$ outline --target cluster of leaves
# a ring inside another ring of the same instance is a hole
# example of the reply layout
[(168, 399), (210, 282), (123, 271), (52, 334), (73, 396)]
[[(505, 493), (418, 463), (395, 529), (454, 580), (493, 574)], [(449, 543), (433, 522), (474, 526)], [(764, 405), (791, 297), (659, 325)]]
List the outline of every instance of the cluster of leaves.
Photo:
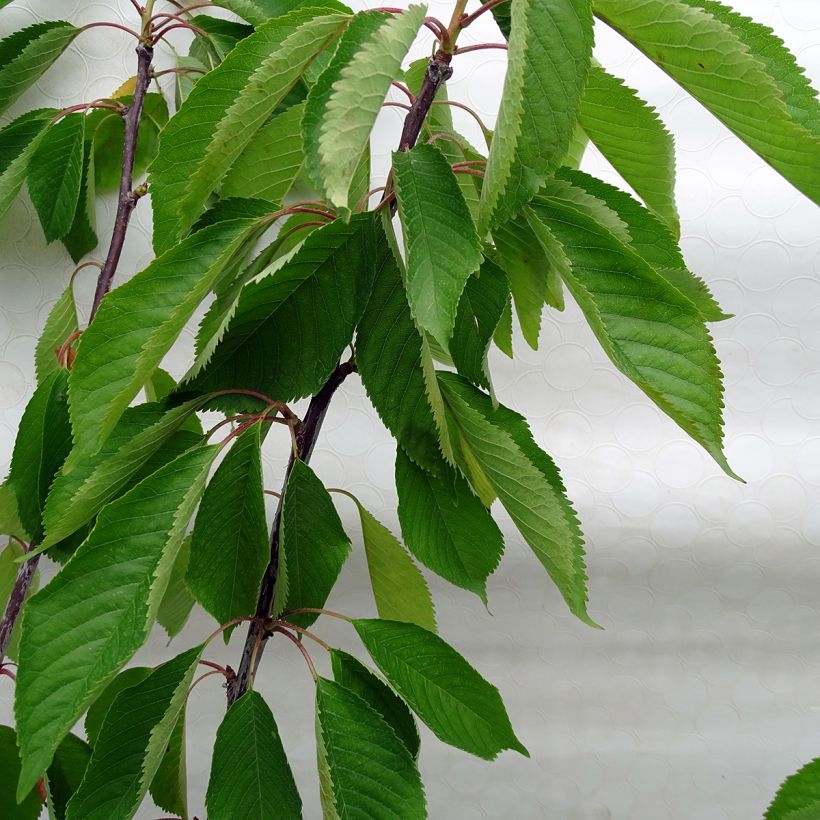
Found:
[[(19, 639), (14, 728), (0, 731), (0, 806), (36, 818), (41, 782), (54, 818), (131, 818), (148, 791), (166, 811), (186, 817), (185, 703), (208, 641), (153, 669), (124, 668), (158, 622), (174, 638), (198, 603), (226, 633), (242, 619), (259, 631), (250, 662), (271, 635), (283, 634), (304, 652), (316, 680), (316, 734), (321, 798), (325, 818), (426, 816), (415, 714), (444, 742), (489, 760), (507, 748), (524, 753), (496, 689), (436, 634), (435, 607), (418, 564), (486, 601), (486, 585), (505, 548), (490, 508), (499, 501), (576, 616), (589, 623), (583, 534), (555, 463), (536, 443), (525, 419), (496, 400), (487, 358), (492, 343), (511, 356), (513, 314), (527, 343), (536, 348), (544, 306), (561, 310), (568, 289), (613, 363), (731, 474), (723, 453), (721, 373), (706, 324), (725, 316), (679, 251), (672, 138), (649, 105), (592, 59), (594, 16), (621, 32), (807, 196), (820, 198), (820, 107), (800, 68), (772, 32), (712, 0), (550, 0), (488, 3), (507, 41), (509, 61), (497, 124), (484, 154), (455, 130), (441, 72), (422, 61), (401, 69), (426, 20), (424, 7), (354, 14), (337, 0), (219, 0), (244, 23), (199, 13), (185, 21), (197, 34), (176, 75), (176, 113), (169, 120), (160, 94), (142, 121), (137, 167), (148, 163), (157, 259), (107, 296), (82, 334), (70, 288), (54, 307), (36, 350), (37, 388), (21, 421), (8, 478), (0, 488), (0, 530), (16, 538), (0, 556), (2, 598), (20, 581), (15, 568), (43, 551), (63, 566), (51, 582), (25, 602)], [(346, 348), (355, 349), (344, 373), (356, 370), (377, 413), (397, 441), (396, 474), (402, 542), (356, 500), (378, 619), (349, 619), (380, 674), (309, 632), (331, 593), (352, 547), (328, 490), (307, 463)], [(87, 112), (30, 111), (0, 131), (0, 213), (26, 181), (48, 240), (61, 239), (77, 259), (97, 243), (88, 215), (95, 188), (117, 187), (111, 144), (123, 135), (117, 112), (94, 108)], [(207, 799), (209, 818), (231, 818), (240, 802), (247, 817), (300, 817), (301, 804), (271, 710), (260, 695), (241, 686), (217, 733)], [(44, 72), (79, 31), (65, 22), (28, 27), (0, 43), (0, 112)], [(380, 203), (371, 211), (369, 136), (392, 84), (402, 83), (424, 121), (419, 138), (393, 155), (391, 179)], [(270, 537), (263, 496), (261, 447), (278, 424), (291, 429), (294, 451)], [(189, 372), (177, 383), (160, 367), (193, 313), (208, 299)], [(592, 140), (638, 198), (577, 170), (577, 155)], [(471, 21), (460, 2), (434, 64), (458, 62), (458, 31)], [(218, 408), (235, 428), (213, 445), (197, 414)], [(332, 680), (317, 674), (301, 637), (330, 649)], [(297, 420), (286, 404), (309, 396), (317, 417)], [(87, 741), (70, 733), (84, 714)], [(132, 83), (113, 95), (127, 105)]]

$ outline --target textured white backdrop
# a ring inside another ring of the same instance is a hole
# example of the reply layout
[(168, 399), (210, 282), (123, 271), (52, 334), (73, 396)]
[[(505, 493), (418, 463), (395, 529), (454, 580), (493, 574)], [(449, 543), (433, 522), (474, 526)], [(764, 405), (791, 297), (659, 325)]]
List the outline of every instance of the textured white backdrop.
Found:
[[(745, 820), (759, 818), (782, 777), (820, 751), (820, 213), (619, 37), (601, 27), (595, 51), (601, 61), (655, 104), (676, 136), (684, 251), (692, 269), (705, 277), (733, 318), (713, 328), (727, 378), (726, 414), (728, 459), (748, 483), (735, 483), (611, 367), (575, 307), (546, 315), (539, 352), (518, 341), (515, 365), (499, 354), (491, 357), (500, 398), (529, 417), (537, 440), (554, 455), (566, 478), (588, 537), (591, 613), (606, 631), (592, 631), (569, 616), (547, 577), (506, 520), (507, 556), (489, 583), (490, 613), (473, 597), (431, 578), (443, 635), (500, 688), (531, 761), (508, 752), (491, 765), (444, 746), (425, 732), (421, 763), (432, 818), (454, 820), (549, 818), (560, 820)], [(16, 427), (32, 389), (34, 341), (72, 269), (61, 246), (46, 247), (30, 203), (21, 198), (0, 228), (0, 475), (7, 470)], [(348, 488), (395, 530), (394, 446), (353, 378), (334, 403), (313, 463), (326, 484)], [(269, 644), (258, 686), (274, 709), (310, 819), (319, 818), (311, 706), (312, 684), (294, 648), (280, 640)], [(126, 35), (100, 30), (84, 34), (11, 113), (40, 105), (60, 106), (105, 95), (133, 73), (134, 56)], [(771, 25), (797, 54), (816, 84), (820, 81), (820, 8), (815, 0), (733, 0), (733, 7)], [(188, 734), (191, 810), (202, 818), (211, 744), (224, 710), (223, 690), (212, 677), (191, 698)], [(131, 18), (129, 3), (26, 0), (0, 11), (0, 36), (55, 13), (76, 22)], [(503, 54), (459, 57), (450, 92), (492, 118), (503, 77)], [(374, 614), (362, 552), (357, 548), (330, 603), (333, 608), (360, 615)], [(150, 213), (145, 202), (139, 206), (120, 269), (120, 281), (149, 261)], [(159, 630), (134, 662), (155, 664), (202, 639), (213, 625), (202, 615), (169, 648)], [(398, 134), (399, 115), (389, 109), (379, 126), (374, 151), (381, 175)], [(268, 447), (268, 485), (278, 487), (288, 443), (278, 438)], [(321, 621), (318, 630), (350, 650), (357, 647), (349, 630)], [(87, 313), (93, 285), (90, 273), (81, 275), (77, 288), (81, 309)], [(181, 375), (192, 339), (190, 332), (168, 365)], [(584, 167), (615, 182), (605, 162), (590, 150)], [(0, 681), (0, 720), (10, 720), (12, 690)], [(112, 202), (97, 208), (102, 237), (112, 223)], [(239, 635), (230, 647), (214, 650), (220, 661), (236, 663)], [(344, 499), (340, 511), (358, 540), (357, 516)], [(452, 0), (433, 0), (429, 12), (448, 19)], [(491, 22), (469, 33), (477, 40), (497, 39)], [(467, 119), (459, 124), (477, 143), (481, 138)], [(140, 818), (155, 818), (162, 812), (144, 806)]]

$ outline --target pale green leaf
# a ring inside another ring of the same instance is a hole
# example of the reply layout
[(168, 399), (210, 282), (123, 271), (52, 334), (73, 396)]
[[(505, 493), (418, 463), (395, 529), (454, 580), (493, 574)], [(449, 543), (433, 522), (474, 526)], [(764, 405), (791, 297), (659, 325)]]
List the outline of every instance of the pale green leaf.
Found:
[(468, 280), (459, 302), (454, 330), (449, 349), (457, 371), (478, 385), (490, 390), (491, 381), (487, 359), (489, 348), (496, 330), (499, 326), (509, 294), (509, 287), (505, 273), (490, 259), (484, 261), (479, 272)]
[(65, 21), (50, 21), (35, 24), (14, 33), (0, 41), (0, 114), (4, 113), (56, 60), (81, 31)]
[(121, 493), (152, 458), (186, 422), (202, 402), (195, 400), (166, 411), (163, 406), (155, 404), (139, 405), (126, 410), (98, 453), (76, 456), (72, 453), (55, 479), (48, 496), (43, 515), (46, 536), (41, 547), (47, 548), (70, 536), (95, 517), (106, 504)]
[(378, 676), (353, 656), (341, 650), (335, 649), (331, 651), (331, 661), (334, 679), (339, 684), (360, 697), (388, 723), (402, 741), (414, 759), (418, 756), (420, 741), (418, 730), (412, 714), (402, 699)]
[(439, 373), (439, 380), (453, 420), (451, 428), (457, 434), (461, 466), (475, 486), (475, 479), (479, 478), (491, 486), (525, 540), (547, 570), (573, 613), (582, 620), (593, 625), (586, 611), (587, 595), (583, 540), (576, 514), (566, 496), (565, 489), (557, 468), (548, 455), (538, 448), (523, 417), (500, 405), (495, 408), (490, 398), (455, 374)]
[[(820, 757), (806, 764), (798, 771), (787, 778), (781, 785), (775, 797), (765, 813), (765, 820), (811, 820), (820, 817), (820, 813), (811, 814), (811, 810), (817, 810), (820, 805)], [(808, 812), (802, 815), (799, 811)]]
[[(276, 609), (280, 612), (286, 609), (323, 607), (350, 552), (351, 544), (329, 494), (322, 483), (308, 465), (297, 459), (292, 466), (284, 494), (281, 520), (278, 587)], [(289, 621), (307, 628), (318, 617), (314, 612), (288, 616)]]
[(549, 173), (559, 166), (568, 150), (574, 131), (590, 60), (593, 40), (590, 0), (559, 0), (547, 3), (542, 0), (517, 0), (512, 4), (506, 80), (484, 181), (479, 220), (479, 234), (483, 236), (490, 227), (497, 212), (500, 222), (514, 215), (543, 184)]
[(680, 229), (675, 197), (675, 163), (673, 139), (654, 109), (646, 103), (629, 86), (594, 63), (590, 70), (581, 106), (579, 120), (589, 138), (650, 209), (677, 235)]
[(38, 383), (42, 383), (47, 378), (61, 369), (57, 356), (57, 352), (70, 336), (78, 330), (77, 310), (71, 283), (50, 310), (43, 330), (38, 340), (35, 352), (35, 366)]
[(422, 24), (426, 11), (424, 5), (411, 5), (406, 11), (388, 18), (358, 50), (343, 70), (326, 105), (319, 138), (320, 172), (328, 198), (336, 207), (347, 208), (357, 204), (350, 202), (350, 189), (357, 167), (392, 81), (399, 75), (402, 61), (411, 47)]
[(329, 784), (336, 816), (341, 820), (364, 818), (371, 820), (422, 820), (427, 817), (423, 787), (415, 762), (410, 752), (383, 717), (356, 694), (333, 681), (320, 678), (317, 685), (316, 699), (317, 719), (317, 743), (329, 773)]
[(560, 240), (571, 263), (571, 271), (565, 281), (605, 350), (616, 366), (631, 379), (667, 414), (707, 450), (728, 474), (733, 475), (723, 454), (722, 383), (718, 361), (710, 336), (696, 307), (631, 248), (625, 245), (588, 215), (557, 201), (544, 199), (533, 205), (533, 209)]
[(631, 247), (649, 263), (653, 268), (691, 301), (707, 322), (716, 322), (728, 318), (714, 299), (705, 282), (688, 269), (676, 240), (666, 225), (644, 208), (628, 194), (590, 175), (577, 171), (560, 168), (557, 174), (602, 200), (616, 213), (628, 229)]
[(229, 10), (246, 20), (254, 26), (261, 26), (271, 19), (285, 15), (293, 10), (305, 7), (314, 8), (331, 9), (337, 11), (350, 13), (350, 9), (336, 0), (218, 0), (217, 5)]
[(406, 152), (393, 153), (393, 169), (396, 194), (407, 256), (407, 290), (411, 311), (420, 327), (431, 334), (446, 349), (452, 334), (459, 299), (468, 279), (479, 267), (482, 261), (481, 245), (472, 218), (449, 163), (434, 145), (421, 144)]
[(432, 599), (424, 577), (415, 565), (403, 546), (389, 530), (361, 505), (357, 498), (350, 496), (356, 503), (360, 516), (363, 540), (371, 583), (377, 610), (381, 618), (414, 623), (431, 631), (436, 632), (435, 611)]
[(396, 485), (399, 498), (399, 517), (403, 535), (409, 549), (420, 561), (442, 577), (454, 584), (475, 593), (486, 603), (486, 579), (497, 567), (504, 549), (503, 537), (498, 527), (479, 499), (474, 495), (463, 478), (452, 472), (434, 476), (418, 467), (399, 450), (396, 461)]
[(21, 765), (18, 753), (15, 730), (7, 726), (0, 726), (0, 770), (4, 774), (0, 780), (0, 811), (5, 820), (37, 820), (41, 814), (42, 804), (40, 797), (36, 790), (32, 788), (19, 803), (15, 794), (15, 785), (18, 779)]
[(497, 328), (493, 336), (493, 340), (498, 348), (511, 359), (513, 356), (513, 352), (512, 339), (513, 335), (512, 320), (512, 299), (508, 293), (507, 301)]
[(383, 266), (377, 272), (370, 298), (357, 330), (356, 353), (357, 368), (368, 395), (383, 422), (411, 458), (422, 466), (435, 470), (441, 460), (436, 426), (426, 388), (422, 357), (423, 340), (413, 320), (396, 258), (389, 252), (383, 255)]
[[(357, 13), (339, 40), (338, 46), (330, 63), (311, 88), (307, 98), (302, 125), (305, 160), (304, 171), (311, 185), (318, 191), (324, 194), (324, 184), (321, 171), (320, 140), (323, 119), (327, 104), (333, 93), (334, 85), (340, 78), (344, 69), (367, 41), (388, 18), (387, 14), (375, 12)], [(357, 196), (352, 191), (350, 198), (352, 205)], [(363, 160), (368, 158), (369, 150), (362, 153)]]
[(353, 625), (371, 657), (390, 683), (425, 724), (444, 742), (485, 759), (494, 759), (503, 749), (512, 749), (528, 757), (528, 752), (516, 737), (498, 690), (484, 679), (462, 656), (438, 636), (413, 624), (372, 619), (356, 619)]
[(197, 307), (241, 246), (253, 236), (259, 220), (247, 219), (220, 223), (206, 228), (187, 238), (155, 260), (143, 271), (105, 297), (95, 318), (80, 340), (69, 383), (70, 407), (77, 450), (95, 452), (111, 432), (122, 413), (155, 369)]
[(306, 10), (273, 19), (239, 44), (222, 64), (200, 80), (162, 133), (159, 153), (151, 168), (150, 180), (154, 213), (154, 246), (158, 253), (169, 248), (190, 229), (204, 208), (208, 196), (217, 188), (223, 177), (321, 50), (344, 29), (349, 17), (341, 14), (316, 15), (314, 11)]
[(684, 0), (645, 0), (627, 5), (619, 0), (595, 0), (595, 14), (628, 39), (698, 100), (753, 150), (814, 202), (820, 201), (820, 137), (793, 118), (784, 100), (783, 91), (767, 71), (772, 62), (755, 57), (746, 39), (705, 9), (688, 5)]
[(29, 537), (19, 519), (18, 506), (16, 494), (11, 486), (7, 482), (0, 484), (0, 534), (5, 535), (14, 535), (24, 540), (28, 540)]
[(80, 785), (87, 767), (92, 751), (89, 744), (73, 734), (69, 734), (64, 739), (56, 751), (54, 759), (47, 772), (46, 785), (48, 798), (49, 818), (55, 820), (65, 820), (67, 804)]
[(85, 115), (74, 112), (64, 117), (56, 125), (51, 125), (39, 139), (29, 159), (27, 183), (31, 198), (48, 242), (63, 238), (71, 229), (78, 206), (83, 180), (83, 166), (85, 131)]
[(560, 243), (546, 225), (533, 214), (529, 205), (522, 210), (522, 215), (534, 238), (540, 246), (540, 258), (547, 267), (547, 285), (546, 300), (547, 304), (561, 311), (565, 308), (563, 277), (562, 272), (568, 268), (569, 262)]
[(29, 159), (57, 111), (53, 109), (39, 109), (25, 113), (0, 130), (0, 220), (5, 215), (19, 192), (27, 173)]
[(260, 425), (255, 425), (238, 438), (214, 474), (205, 491), (196, 517), (187, 572), (187, 583), (196, 600), (221, 624), (238, 617), (249, 616), (254, 613), (259, 584), (270, 557), (270, 549), (263, 491)]
[(71, 438), (66, 399), (67, 372), (61, 369), (50, 376), (37, 387), (23, 414), (13, 451), (8, 483), (16, 497), (20, 521), (35, 545), (41, 541), (43, 534), (43, 508), (52, 482), (71, 448)]
[(149, 786), (149, 791), (154, 802), (158, 806), (174, 815), (187, 819), (188, 815), (187, 785), (186, 732), (186, 710), (184, 706), (166, 744), (158, 767)]
[(107, 820), (133, 817), (144, 797), (158, 768), (185, 705), (186, 697), (203, 648), (198, 646), (157, 667), (144, 680), (120, 692), (115, 698), (103, 721), (84, 779), (68, 806), (67, 820)]
[(21, 653), (15, 708), (23, 762), (20, 793), (25, 794), (48, 766), (57, 746), (82, 713), (146, 639), (162, 597), (188, 521), (204, 487), (208, 469), (217, 452), (217, 447), (203, 447), (188, 451), (103, 509), (89, 537), (49, 585), (30, 600), (23, 615)]
[(167, 633), (170, 641), (179, 634), (187, 622), (195, 601), (185, 581), (190, 557), (191, 540), (188, 536), (181, 545), (168, 581), (168, 586), (162, 599), (157, 612), (157, 621)]
[(184, 389), (203, 391), (227, 389), (240, 385), (284, 401), (311, 395), (319, 389), (333, 370), (351, 339), (369, 291), (374, 272), (382, 262), (384, 251), (375, 245), (379, 228), (372, 214), (360, 214), (347, 223), (340, 219), (311, 233), (293, 257), (283, 265), (275, 265), (272, 274), (258, 278), (243, 288), (231, 318), (209, 361), (198, 372), (196, 365), (183, 385)]
[(206, 799), (209, 820), (236, 820), (239, 814), (245, 820), (298, 820), (302, 817), (301, 802), (273, 715), (260, 694), (251, 690), (230, 706), (217, 732)]
[(304, 104), (299, 104), (276, 116), (259, 130), (224, 178), (219, 194), (224, 197), (243, 197), (264, 199), (274, 203), (281, 203), (299, 174), (304, 160), (304, 153), (301, 136), (301, 120), (305, 109)]

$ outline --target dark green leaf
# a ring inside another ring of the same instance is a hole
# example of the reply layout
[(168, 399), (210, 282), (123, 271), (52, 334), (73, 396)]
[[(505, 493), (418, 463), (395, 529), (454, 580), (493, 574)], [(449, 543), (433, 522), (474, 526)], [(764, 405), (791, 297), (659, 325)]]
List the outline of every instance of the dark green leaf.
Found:
[(67, 22), (59, 21), (50, 21), (35, 24), (14, 33), (0, 41), (0, 114), (4, 113), (54, 62), (81, 31)]
[(74, 112), (64, 117), (56, 124), (49, 127), (39, 140), (29, 160), (27, 181), (29, 192), (48, 242), (65, 237), (71, 230), (80, 199), (83, 180), (83, 166), (85, 131), (85, 115)]
[(202, 211), (208, 198), (254, 136), (315, 58), (344, 28), (349, 18), (340, 14), (315, 15), (315, 11), (305, 10), (274, 19), (262, 26), (251, 36), (240, 42), (223, 63), (200, 80), (162, 133), (160, 151), (152, 166), (150, 178), (154, 216), (154, 246), (158, 252), (168, 249), (187, 233)]
[(464, 658), (438, 636), (413, 624), (371, 619), (356, 619), (353, 624), (372, 658), (390, 683), (420, 718), (444, 742), (486, 759), (494, 759), (503, 749), (511, 749), (528, 756), (527, 751), (515, 736), (498, 690), (484, 679)]
[(421, 820), (427, 816), (423, 788), (414, 760), (409, 751), (382, 716), (357, 695), (335, 682), (320, 677), (317, 687), (316, 703), (317, 715), (316, 729), (320, 768), (326, 765), (332, 802), (338, 820), (352, 820), (359, 817), (374, 820)]
[(337, 0), (219, 0), (216, 4), (235, 13), (255, 26), (260, 26), (274, 18), (283, 16), (296, 9), (305, 8), (328, 9), (341, 12), (352, 13), (348, 7)]
[(383, 253), (382, 267), (378, 269), (370, 298), (357, 330), (356, 353), (357, 368), (368, 395), (383, 422), (412, 459), (423, 466), (435, 470), (440, 462), (438, 435), (426, 389), (422, 358), (423, 340), (412, 318), (396, 258), (387, 250)]
[(0, 534), (9, 535), (14, 535), (24, 540), (28, 540), (29, 537), (19, 519), (17, 496), (12, 488), (7, 481), (0, 485)]
[(18, 193), (26, 176), (29, 159), (57, 111), (53, 109), (40, 109), (25, 113), (0, 130), (0, 220), (5, 215)]
[(300, 820), (302, 805), (274, 718), (269, 708), (259, 693), (250, 690), (230, 707), (217, 732), (206, 802), (209, 820), (236, 820), (238, 811), (244, 820)]
[(52, 582), (28, 603), (23, 619), (20, 663), (15, 710), (24, 766), (20, 789), (24, 794), (47, 768), (60, 741), (95, 698), (145, 640), (151, 628), (188, 521), (204, 487), (208, 469), (217, 452), (217, 447), (203, 447), (187, 452), (104, 508), (90, 536)]
[(503, 537), (492, 517), (462, 478), (452, 471), (436, 477), (418, 467), (399, 450), (396, 461), (396, 485), (399, 498), (399, 516), (403, 535), (408, 547), (420, 561), (442, 577), (458, 586), (476, 593), (486, 604), (486, 579), (497, 567), (504, 549)]
[(458, 463), (482, 498), (490, 491), (496, 493), (526, 541), (549, 573), (573, 613), (587, 623), (594, 625), (586, 611), (587, 595), (583, 540), (576, 515), (568, 499), (558, 470), (548, 455), (538, 448), (524, 419), (501, 405), (494, 407), (490, 398), (455, 374), (439, 373), (439, 381), (453, 421), (452, 429), (458, 432)]
[(149, 788), (151, 796), (156, 805), (174, 815), (184, 818), (188, 817), (186, 745), (186, 709), (184, 705), (164, 748), (160, 762)]
[(54, 305), (49, 314), (42, 333), (37, 343), (35, 354), (35, 366), (38, 384), (42, 382), (47, 378), (61, 369), (57, 356), (57, 352), (70, 336), (78, 330), (77, 310), (71, 283)]
[(153, 671), (150, 667), (130, 667), (121, 671), (102, 691), (87, 711), (84, 722), (84, 727), (89, 744), (96, 745), (99, 734), (107, 713), (116, 697), (120, 692), (141, 682)]
[(61, 370), (54, 373), (39, 385), (28, 404), (21, 420), (13, 452), (8, 482), (17, 499), (20, 521), (34, 543), (39, 543), (43, 536), (43, 508), (52, 482), (71, 448), (71, 436), (66, 399), (67, 371)]
[(293, 257), (270, 274), (252, 282), (243, 289), (232, 317), (210, 360), (199, 372), (196, 365), (185, 388), (200, 391), (215, 391), (240, 385), (285, 401), (312, 395), (323, 385), (349, 343), (369, 292), (375, 268), (383, 262), (383, 252), (374, 246), (379, 228), (372, 215), (362, 213), (346, 224), (340, 219), (310, 234)]
[(19, 803), (15, 794), (15, 787), (21, 767), (18, 752), (15, 732), (13, 728), (6, 726), (0, 726), (0, 770), (3, 774), (0, 778), (0, 812), (5, 820), (37, 820), (41, 813), (42, 803), (36, 789), (32, 788)]
[(205, 32), (207, 36), (196, 35), (188, 53), (201, 63), (212, 68), (221, 63), (240, 41), (253, 34), (253, 27), (248, 25), (203, 14), (197, 14), (190, 18), (190, 24)]
[(420, 328), (430, 333), (441, 346), (447, 347), (453, 330), (459, 299), (468, 279), (479, 267), (483, 259), (480, 242), (469, 210), (449, 163), (435, 146), (422, 144), (409, 151), (393, 153), (394, 182), (407, 256), (407, 291), (411, 310)]
[(62, 238), (63, 243), (75, 263), (80, 261), (82, 257), (97, 247), (99, 241), (96, 231), (95, 196), (94, 179), (95, 175), (93, 146), (91, 141), (85, 139), (83, 154), (83, 164), (79, 197), (73, 221), (69, 230)]
[[(352, 546), (328, 492), (309, 466), (297, 459), (291, 470), (283, 498), (276, 608), (279, 612), (298, 608), (322, 608), (336, 582)], [(288, 620), (304, 627), (310, 626), (318, 616), (312, 612), (289, 616)]]
[(335, 681), (361, 698), (387, 722), (407, 748), (413, 758), (417, 758), (420, 745), (419, 733), (414, 719), (408, 707), (396, 693), (373, 672), (354, 657), (342, 650), (334, 649), (331, 653), (331, 662)]
[(187, 693), (203, 649), (199, 645), (154, 669), (143, 681), (121, 691), (115, 698), (103, 721), (83, 782), (69, 803), (66, 820), (107, 820), (133, 817), (161, 763), (164, 754), (184, 707)]
[(191, 551), (187, 574), (187, 584), (196, 599), (221, 625), (237, 617), (250, 616), (254, 612), (260, 581), (270, 558), (270, 549), (263, 491), (260, 425), (255, 425), (239, 437), (217, 469), (204, 494), (197, 515), (191, 542)]
[(65, 820), (66, 814), (66, 808), (70, 798), (77, 790), (82, 780), (91, 755), (91, 747), (84, 741), (73, 734), (69, 734), (64, 739), (56, 751), (54, 759), (48, 770), (46, 779), (49, 802), (50, 816), (57, 820)]

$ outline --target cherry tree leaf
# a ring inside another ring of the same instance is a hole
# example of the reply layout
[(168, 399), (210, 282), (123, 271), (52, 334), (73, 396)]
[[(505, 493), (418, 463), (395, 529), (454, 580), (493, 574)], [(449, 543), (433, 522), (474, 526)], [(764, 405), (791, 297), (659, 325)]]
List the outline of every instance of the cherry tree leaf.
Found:
[(57, 111), (52, 109), (39, 109), (23, 114), (0, 130), (0, 220), (5, 215), (15, 199), (26, 177), (29, 159), (39, 143)]
[[(810, 820), (818, 815), (811, 813), (810, 809), (816, 810), (820, 803), (820, 757), (808, 763), (782, 783), (776, 795), (765, 814), (765, 820)], [(800, 814), (801, 810), (809, 813), (804, 815)]]

